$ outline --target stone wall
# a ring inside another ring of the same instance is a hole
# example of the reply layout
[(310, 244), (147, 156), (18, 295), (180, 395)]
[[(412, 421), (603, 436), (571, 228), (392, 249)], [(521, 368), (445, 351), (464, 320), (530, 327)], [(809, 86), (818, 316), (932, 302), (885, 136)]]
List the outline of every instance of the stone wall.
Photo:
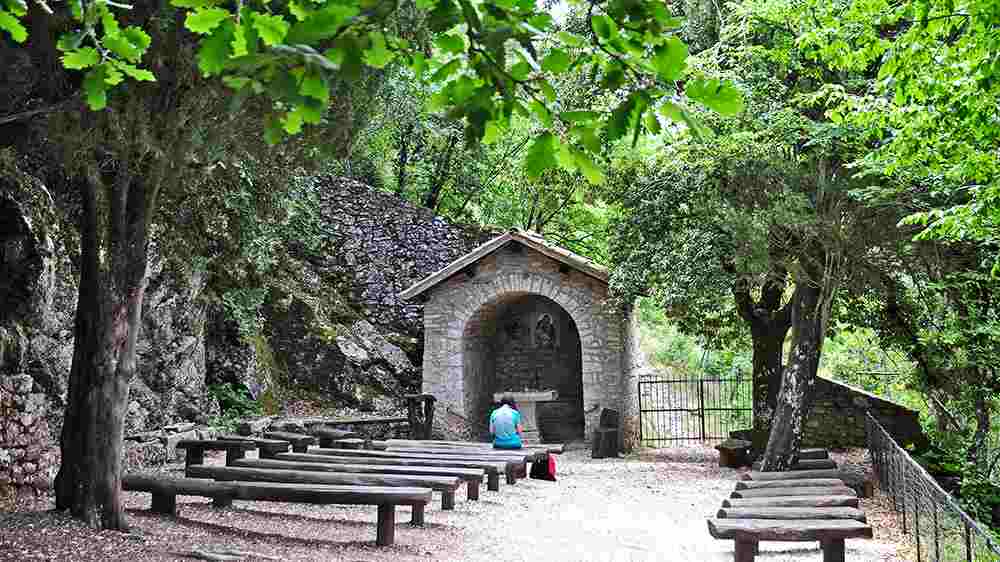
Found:
[(829, 447), (865, 447), (865, 412), (870, 410), (873, 415), (901, 445), (922, 441), (922, 433), (917, 412), (840, 382), (818, 377), (815, 384), (813, 406), (807, 422), (803, 442), (804, 446)]
[(33, 380), (28, 374), (9, 377), (0, 377), (0, 504), (4, 503), (5, 497), (11, 493), (39, 492), (49, 488), (56, 471), (56, 454), (51, 445), (52, 437), (44, 414), (46, 401), (44, 394), (35, 392)]

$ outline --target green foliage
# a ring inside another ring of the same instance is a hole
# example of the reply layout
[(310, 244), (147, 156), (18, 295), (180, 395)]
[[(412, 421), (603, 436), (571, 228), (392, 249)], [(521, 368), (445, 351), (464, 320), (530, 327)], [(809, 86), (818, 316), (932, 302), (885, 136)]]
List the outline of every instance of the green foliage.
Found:
[(746, 346), (746, 342), (740, 341), (720, 349), (709, 347), (703, 339), (683, 333), (676, 324), (667, 318), (663, 311), (653, 299), (643, 298), (637, 300), (641, 341), (641, 347), (655, 368), (671, 372), (680, 377), (687, 378), (708, 378), (748, 376), (752, 371), (750, 350)]
[[(515, 115), (536, 120), (546, 131), (524, 163), (530, 179), (552, 169), (582, 170), (588, 182), (603, 181), (593, 161), (600, 149), (590, 140), (603, 135), (612, 140), (629, 135), (634, 141), (645, 132), (658, 133), (660, 126), (655, 114), (658, 104), (683, 94), (675, 82), (683, 78), (687, 49), (676, 33), (681, 24), (659, 0), (615, 1), (599, 4), (573, 0), (572, 6), (585, 14), (586, 29), (559, 29), (552, 17), (531, 2), (478, 3), (429, 0), (416, 3), (434, 37), (433, 46), (406, 33), (393, 31), (385, 24), (397, 14), (398, 6), (321, 0), (305, 3), (222, 3), (197, 0), (172, 0), (171, 6), (183, 13), (183, 27), (198, 36), (198, 67), (205, 76), (218, 76), (241, 97), (262, 96), (272, 101), (272, 110), (266, 120), (269, 143), (300, 132), (304, 125), (321, 125), (327, 108), (326, 97), (318, 94), (316, 85), (333, 76), (351, 80), (362, 77), (363, 68), (382, 69), (397, 61), (417, 78), (428, 81), (435, 93), (435, 105), (450, 119), (464, 122), (463, 139), (472, 146), (482, 140), (488, 128), (509, 128)], [(109, 91), (131, 81), (155, 80), (154, 74), (136, 65), (150, 48), (151, 37), (140, 27), (122, 25), (129, 15), (125, 6), (99, 0), (81, 0), (68, 6), (74, 24), (59, 41), (65, 68), (85, 71), (85, 100), (94, 111), (107, 106)], [(611, 96), (628, 87), (623, 101), (597, 108), (600, 118), (586, 123), (562, 121), (563, 102), (556, 94), (557, 79), (573, 68), (601, 78), (592, 84)], [(741, 109), (739, 93), (731, 84), (693, 77), (687, 83), (690, 98), (727, 115)], [(25, 41), (23, 2), (8, 0), (0, 14), (0, 27), (18, 41)], [(570, 145), (570, 158), (552, 158), (541, 153), (553, 150), (557, 143)]]
[(239, 421), (247, 417), (258, 416), (262, 414), (263, 410), (260, 403), (254, 400), (248, 391), (240, 385), (226, 383), (208, 386), (209, 393), (219, 404), (221, 413), (210, 420), (211, 426), (231, 431), (235, 430)]

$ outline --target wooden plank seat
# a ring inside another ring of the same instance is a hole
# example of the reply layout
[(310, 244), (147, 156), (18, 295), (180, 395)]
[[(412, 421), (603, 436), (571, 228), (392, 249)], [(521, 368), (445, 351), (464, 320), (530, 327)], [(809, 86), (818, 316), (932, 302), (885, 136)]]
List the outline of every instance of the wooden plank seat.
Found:
[(759, 506), (757, 507), (723, 507), (717, 513), (716, 517), (720, 519), (769, 519), (792, 520), (851, 519), (866, 523), (866, 516), (861, 510), (853, 507), (783, 507)]
[(829, 454), (826, 449), (818, 448), (807, 448), (799, 450), (798, 460), (813, 459), (829, 459)]
[(778, 496), (776, 497), (748, 498), (725, 498), (722, 503), (723, 507), (801, 507), (859, 507), (859, 498), (855, 496)]
[(753, 498), (787, 496), (855, 496), (858, 494), (851, 488), (845, 486), (841, 487), (823, 487), (819, 488), (809, 487), (773, 488), (742, 490), (736, 490), (731, 493), (731, 498)]
[(360, 438), (347, 438), (343, 439), (333, 439), (327, 448), (359, 450), (365, 448), (365, 440)]
[(282, 440), (291, 443), (292, 451), (299, 453), (304, 453), (308, 451), (308, 447), (316, 443), (316, 437), (309, 435), (297, 433), (280, 431), (264, 432), (264, 437), (269, 439)]
[(272, 458), (279, 453), (289, 452), (291, 445), (289, 441), (266, 438), (257, 438), (227, 434), (218, 437), (219, 440), (237, 440), (252, 441), (257, 447), (259, 458)]
[(829, 458), (823, 459), (800, 459), (795, 464), (790, 467), (790, 471), (817, 470), (834, 470), (838, 468), (836, 462)]
[(827, 478), (832, 478), (843, 479), (841, 471), (837, 470), (803, 470), (801, 471), (779, 472), (768, 472), (752, 471), (741, 475), (741, 480), (752, 480), (756, 481), (773, 480), (800, 479)]
[(482, 456), (507, 460), (530, 462), (535, 462), (547, 458), (548, 453), (543, 450), (531, 450), (477, 449), (446, 447), (398, 447), (390, 446), (383, 452), (410, 453), (429, 454), (451, 456)]
[(330, 464), (314, 462), (301, 462), (277, 460), (241, 459), (232, 465), (236, 467), (328, 472), (365, 473), (396, 475), (456, 477), (467, 484), (467, 500), (474, 501), (479, 499), (480, 487), (484, 478), (484, 470), (480, 469), (426, 467), (420, 466), (369, 465), (361, 464)]
[(736, 484), (736, 490), (749, 489), (780, 488), (795, 487), (841, 487), (846, 486), (843, 480), (832, 478), (824, 478), (820, 479), (800, 479), (778, 480), (752, 481), (738, 481)]
[(240, 440), (183, 440), (176, 443), (176, 448), (186, 450), (186, 458), (185, 465), (204, 464), (204, 453), (208, 450), (226, 450), (226, 464), (231, 465), (234, 461), (245, 457), (246, 451), (256, 450), (257, 446), (253, 441), (242, 439)]
[(330, 473), (283, 469), (269, 469), (245, 467), (222, 467), (202, 465), (191, 465), (186, 468), (186, 476), (192, 478), (209, 478), (221, 481), (274, 482), (339, 485), (391, 487), (413, 487), (428, 488), (442, 493), (442, 510), (453, 510), (455, 505), (455, 492), (461, 481), (458, 477), (377, 474), (365, 473)]
[(524, 455), (514, 455), (503, 457), (495, 455), (478, 454), (474, 455), (444, 455), (435, 453), (415, 452), (388, 452), (365, 450), (354, 450), (315, 448), (309, 453), (320, 455), (330, 455), (347, 457), (401, 459), (424, 460), (442, 460), (468, 462), (501, 462), (505, 464), (505, 470), (506, 480), (509, 485), (514, 485), (519, 474), (527, 474), (526, 464), (529, 459)]
[(872, 538), (872, 527), (858, 521), (842, 519), (818, 520), (731, 519), (708, 519), (708, 526), (711, 536), (717, 539), (735, 540), (735, 562), (753, 562), (757, 551), (757, 544), (761, 541), (820, 541), (823, 552), (823, 562), (844, 562), (845, 539), (856, 538)]
[(355, 432), (328, 427), (324, 425), (317, 425), (309, 428), (308, 431), (318, 439), (318, 443), (320, 447), (328, 448), (332, 446), (333, 441), (342, 439), (359, 438), (361, 435)]
[(395, 518), (395, 506), (400, 505), (410, 505), (413, 509), (414, 524), (422, 524), (425, 507), (431, 499), (432, 492), (429, 488), (396, 487), (342, 486), (257, 482), (218, 482), (185, 478), (173, 478), (127, 475), (122, 478), (122, 489), (128, 491), (150, 492), (152, 496), (151, 510), (176, 516), (176, 495), (194, 495), (217, 498), (230, 502), (234, 500), (267, 501), (324, 504), (377, 505), (376, 545), (385, 546), (394, 544)]
[[(482, 449), (495, 450), (492, 443), (486, 442), (449, 441), (445, 440), (422, 440), (390, 439), (382, 441), (372, 441), (372, 448), (383, 447), (414, 447), (418, 448), (427, 447), (432, 447), (436, 448), (447, 447)], [(564, 451), (564, 444), (541, 444), (537, 445), (525, 445), (521, 450), (528, 451), (536, 451), (541, 450), (551, 454), (562, 454)]]
[(349, 464), (434, 467), (435, 468), (468, 468), (484, 470), (487, 476), (487, 490), (492, 491), (499, 491), (499, 475), (506, 472), (507, 467), (506, 463), (483, 461), (440, 460), (436, 459), (388, 458), (326, 455), (293, 453), (285, 453), (277, 455), (277, 460), (301, 462), (311, 462), (333, 464)]

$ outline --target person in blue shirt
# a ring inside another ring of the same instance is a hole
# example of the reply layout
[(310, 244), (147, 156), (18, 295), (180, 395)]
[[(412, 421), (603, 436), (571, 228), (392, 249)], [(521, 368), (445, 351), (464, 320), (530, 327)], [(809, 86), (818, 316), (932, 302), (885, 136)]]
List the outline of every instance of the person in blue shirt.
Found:
[(523, 428), (520, 414), (517, 410), (515, 400), (508, 394), (504, 394), (501, 398), (501, 406), (491, 413), (489, 427), (491, 435), (494, 439), (493, 444), (495, 449), (521, 449)]

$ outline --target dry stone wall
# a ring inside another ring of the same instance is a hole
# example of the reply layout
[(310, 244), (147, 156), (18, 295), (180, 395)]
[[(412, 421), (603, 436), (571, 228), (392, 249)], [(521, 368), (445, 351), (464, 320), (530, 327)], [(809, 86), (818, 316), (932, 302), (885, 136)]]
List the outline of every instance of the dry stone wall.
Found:
[(803, 439), (804, 446), (829, 447), (866, 447), (865, 424), (865, 414), (869, 410), (899, 444), (918, 443), (924, 440), (917, 412), (851, 386), (818, 376), (814, 388), (813, 406), (807, 422)]
[(44, 394), (35, 392), (33, 380), (28, 374), (8, 377), (0, 377), (0, 504), (4, 500), (3, 496), (11, 493), (40, 492), (50, 487), (56, 468), (56, 452), (51, 448), (52, 437), (44, 414), (46, 401)]

